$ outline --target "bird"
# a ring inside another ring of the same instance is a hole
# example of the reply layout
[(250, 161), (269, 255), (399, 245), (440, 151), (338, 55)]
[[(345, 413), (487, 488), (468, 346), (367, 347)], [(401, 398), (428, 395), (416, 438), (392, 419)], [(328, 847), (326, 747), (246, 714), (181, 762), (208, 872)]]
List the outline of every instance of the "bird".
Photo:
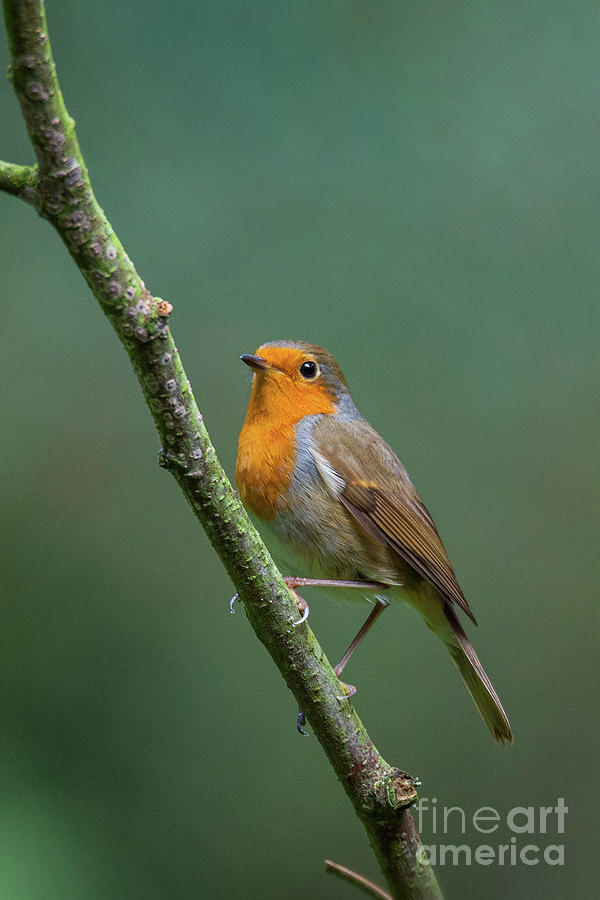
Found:
[[(464, 595), (433, 520), (395, 452), (359, 412), (351, 396), (346, 380), (335, 358), (321, 346), (297, 340), (281, 340), (264, 343), (252, 354), (244, 354), (239, 358), (252, 369), (253, 375), (247, 414), (239, 437), (235, 479), (241, 500), (257, 523), (269, 547), (302, 569), (303, 577), (285, 577), (303, 615), (296, 626), (308, 617), (308, 605), (296, 590), (305, 584), (340, 589), (345, 596), (360, 590), (374, 601), (372, 611), (334, 670), (339, 678), (352, 653), (393, 598), (401, 599), (417, 610), (448, 651), (492, 736), (500, 743), (513, 743), (511, 726), (499, 698), (460, 621), (459, 612), (478, 624)], [(342, 682), (345, 695), (351, 696), (357, 689)], [(300, 710), (297, 729), (302, 732), (304, 718)]]

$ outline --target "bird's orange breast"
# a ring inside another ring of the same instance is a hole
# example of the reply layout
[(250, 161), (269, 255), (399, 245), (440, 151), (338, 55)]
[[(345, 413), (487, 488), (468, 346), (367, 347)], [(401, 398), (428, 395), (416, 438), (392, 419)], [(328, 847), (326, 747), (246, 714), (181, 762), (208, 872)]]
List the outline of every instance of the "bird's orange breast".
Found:
[(236, 472), (236, 481), (243, 504), (261, 519), (271, 520), (288, 505), (287, 495), (295, 463), (295, 426), (304, 416), (322, 413), (331, 414), (335, 412), (333, 398), (318, 385), (296, 384), (284, 375), (276, 372), (254, 374), (247, 416), (239, 439)]
[(246, 507), (262, 519), (272, 520), (286, 504), (286, 495), (292, 475), (295, 454), (293, 426), (283, 426), (277, 429), (265, 429), (256, 424), (246, 422), (239, 438), (236, 474), (236, 480), (242, 501)]

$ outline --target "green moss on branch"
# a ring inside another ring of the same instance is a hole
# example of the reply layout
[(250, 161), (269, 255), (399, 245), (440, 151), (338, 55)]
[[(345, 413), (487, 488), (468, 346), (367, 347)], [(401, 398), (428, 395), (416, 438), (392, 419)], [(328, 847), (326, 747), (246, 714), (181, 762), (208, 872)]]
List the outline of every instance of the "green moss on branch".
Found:
[(0, 190), (19, 197), (35, 205), (37, 201), (38, 183), (39, 183), (37, 167), (33, 167), (17, 165), (0, 160)]

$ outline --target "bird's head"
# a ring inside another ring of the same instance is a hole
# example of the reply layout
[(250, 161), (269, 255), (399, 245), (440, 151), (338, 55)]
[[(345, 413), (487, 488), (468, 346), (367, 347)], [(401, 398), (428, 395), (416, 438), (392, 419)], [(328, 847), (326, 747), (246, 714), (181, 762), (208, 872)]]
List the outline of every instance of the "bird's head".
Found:
[(250, 419), (266, 417), (272, 421), (297, 422), (306, 415), (334, 413), (338, 402), (349, 394), (345, 379), (334, 357), (320, 346), (298, 341), (282, 340), (267, 343), (258, 348), (254, 355), (241, 355), (242, 359), (254, 372), (248, 415)]

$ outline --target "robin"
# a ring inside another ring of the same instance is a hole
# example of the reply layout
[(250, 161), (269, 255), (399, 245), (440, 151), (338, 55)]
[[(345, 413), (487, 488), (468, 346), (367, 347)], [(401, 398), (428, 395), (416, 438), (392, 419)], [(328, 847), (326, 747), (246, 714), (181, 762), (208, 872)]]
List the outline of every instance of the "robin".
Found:
[[(294, 590), (304, 585), (335, 587), (351, 592), (359, 589), (374, 598), (374, 608), (335, 669), (338, 677), (359, 643), (388, 604), (388, 597), (401, 597), (420, 612), (428, 626), (443, 642), (460, 673), (486, 725), (496, 740), (513, 743), (513, 736), (505, 711), (459, 620), (458, 609), (477, 624), (462, 591), (434, 523), (395, 453), (357, 410), (337, 361), (324, 348), (299, 341), (283, 340), (263, 344), (254, 354), (240, 357), (254, 372), (247, 416), (239, 438), (236, 479), (242, 501), (278, 549), (305, 569), (306, 578), (286, 578), (302, 613), (299, 625), (308, 615), (308, 605)], [(347, 696), (356, 689), (344, 684)], [(298, 729), (304, 721), (300, 711)]]

